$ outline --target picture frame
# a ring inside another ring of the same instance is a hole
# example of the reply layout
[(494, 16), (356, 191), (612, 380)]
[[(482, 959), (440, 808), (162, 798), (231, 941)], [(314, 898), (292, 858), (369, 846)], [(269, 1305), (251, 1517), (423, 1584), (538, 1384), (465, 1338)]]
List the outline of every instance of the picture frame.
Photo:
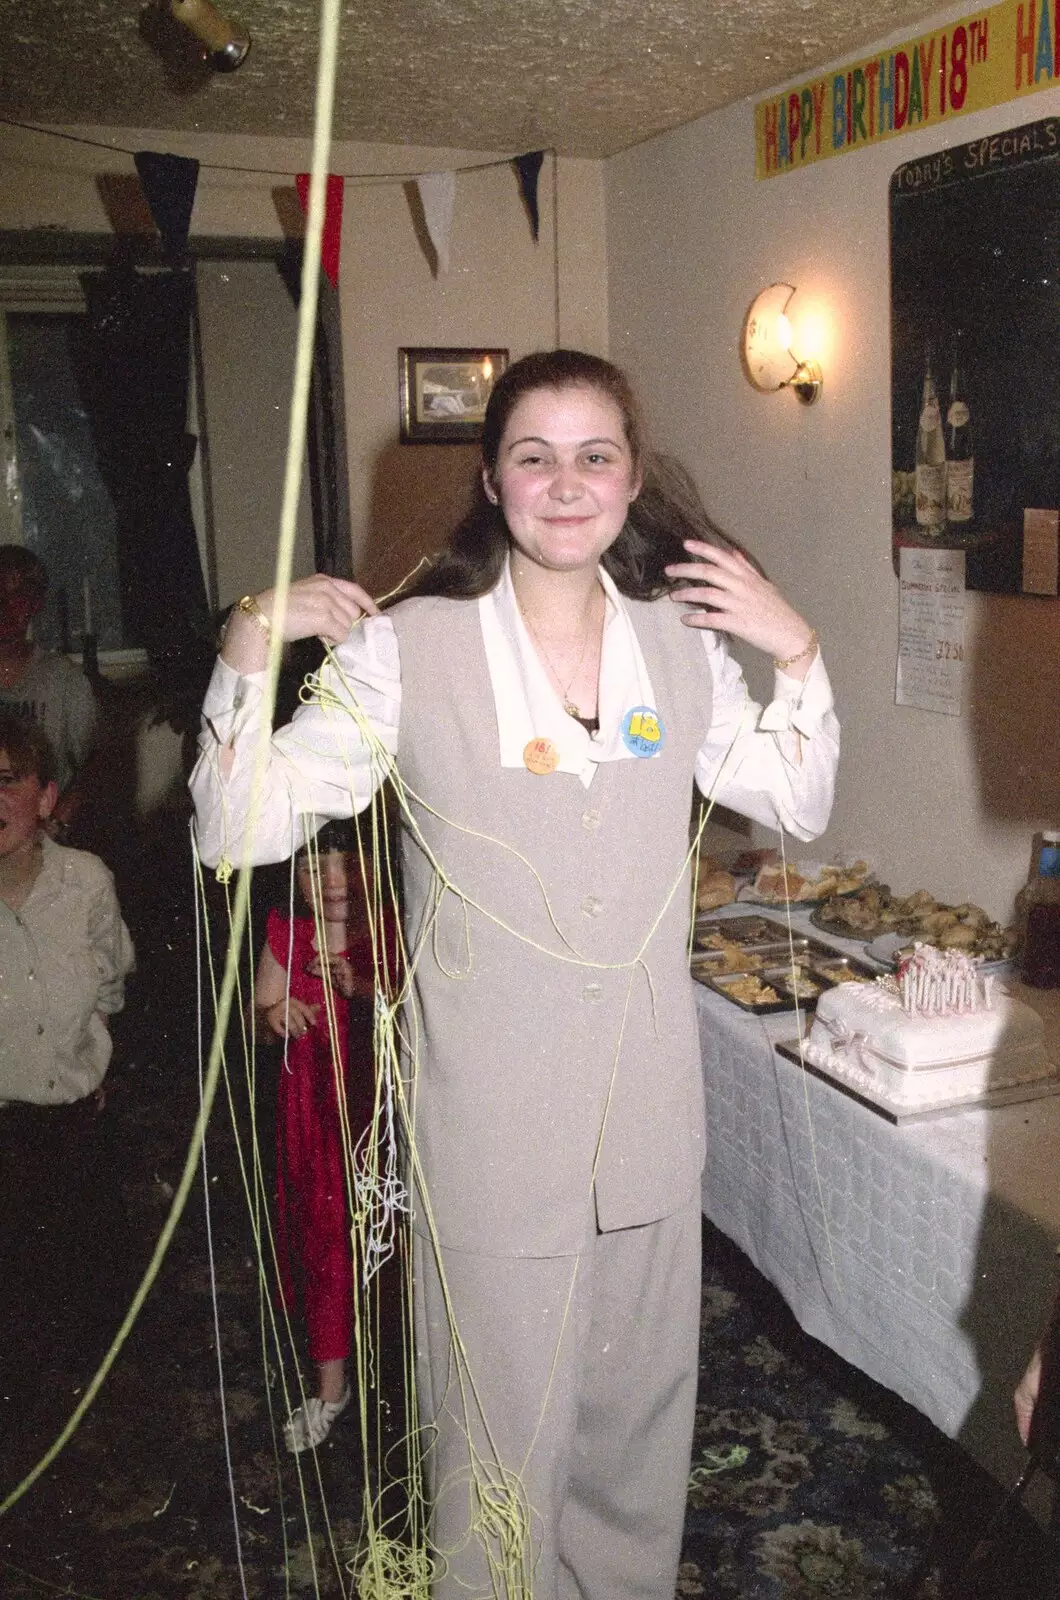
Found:
[(399, 407), (401, 443), (469, 443), (480, 439), (485, 410), (494, 383), (508, 365), (508, 349), (417, 347), (399, 348)]

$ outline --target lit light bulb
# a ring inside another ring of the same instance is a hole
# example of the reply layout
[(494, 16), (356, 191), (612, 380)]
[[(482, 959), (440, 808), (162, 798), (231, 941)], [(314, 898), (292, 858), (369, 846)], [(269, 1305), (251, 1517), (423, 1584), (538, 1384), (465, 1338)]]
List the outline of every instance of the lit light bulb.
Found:
[(828, 342), (828, 332), (825, 318), (820, 312), (810, 311), (801, 318), (798, 339), (798, 354), (805, 359), (821, 361), (825, 354)]

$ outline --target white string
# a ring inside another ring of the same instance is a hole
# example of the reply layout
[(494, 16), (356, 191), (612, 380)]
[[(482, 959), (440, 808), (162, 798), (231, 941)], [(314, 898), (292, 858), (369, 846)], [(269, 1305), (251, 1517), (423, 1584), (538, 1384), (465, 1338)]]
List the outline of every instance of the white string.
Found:
[[(46, 137), (100, 149), (110, 154), (128, 155), (131, 159), (137, 152), (110, 141), (96, 140), (83, 135), (75, 135), (63, 130), (47, 127), (0, 115), (0, 124)], [(343, 177), (345, 182), (354, 185), (361, 183), (381, 185), (391, 183), (406, 183), (424, 174), (423, 163), (415, 169), (407, 172), (358, 172), (332, 175)], [(254, 167), (228, 163), (198, 161), (200, 170), (277, 177), (296, 177), (297, 173), (292, 169)], [(447, 164), (443, 169), (460, 175), (512, 165), (527, 151), (521, 150), (509, 156), (492, 157), (463, 165)], [(555, 160), (557, 151), (549, 150)]]
[[(398, 1215), (411, 1215), (409, 1191), (399, 1172), (397, 1126), (395, 1117), (394, 1066), (392, 1050), (387, 1050), (385, 1061), (382, 1046), (376, 1056), (382, 1105), (382, 1129), (373, 1121), (362, 1133), (353, 1156), (353, 1182), (359, 1216), (364, 1219), (362, 1245), (364, 1256), (362, 1283), (366, 1292), (372, 1278), (395, 1253)], [(374, 1035), (380, 1041), (386, 1037), (394, 1009), (376, 988)], [(380, 1147), (386, 1151), (385, 1167), (380, 1168), (377, 1157)], [(376, 1150), (376, 1161), (371, 1160), (373, 1145)]]

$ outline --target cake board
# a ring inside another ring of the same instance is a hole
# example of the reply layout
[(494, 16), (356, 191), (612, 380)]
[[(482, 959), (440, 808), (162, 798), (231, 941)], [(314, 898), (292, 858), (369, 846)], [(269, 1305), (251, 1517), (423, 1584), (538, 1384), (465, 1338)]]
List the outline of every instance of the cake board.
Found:
[(949, 1116), (968, 1109), (989, 1109), (1015, 1103), (1027, 1102), (1060, 1093), (1060, 1075), (1052, 1078), (1008, 1086), (970, 1098), (966, 1097), (922, 1107), (897, 1107), (883, 1096), (876, 1097), (868, 1090), (850, 1084), (801, 1056), (799, 1039), (777, 1043), (774, 1048), (785, 1058), (848, 1097), (853, 1099), (894, 1125), (900, 1126)]

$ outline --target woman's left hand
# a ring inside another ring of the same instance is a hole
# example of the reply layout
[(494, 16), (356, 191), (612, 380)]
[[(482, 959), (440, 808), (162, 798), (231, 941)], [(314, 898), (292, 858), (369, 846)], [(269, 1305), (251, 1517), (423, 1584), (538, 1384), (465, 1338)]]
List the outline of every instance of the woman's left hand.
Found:
[(779, 660), (792, 661), (792, 677), (804, 677), (815, 655), (813, 630), (776, 589), (740, 552), (727, 550), (696, 540), (685, 540), (685, 547), (693, 559), (665, 567), (670, 579), (688, 580), (688, 585), (671, 590), (670, 600), (694, 607), (680, 618), (687, 626), (712, 629), (734, 635)]

